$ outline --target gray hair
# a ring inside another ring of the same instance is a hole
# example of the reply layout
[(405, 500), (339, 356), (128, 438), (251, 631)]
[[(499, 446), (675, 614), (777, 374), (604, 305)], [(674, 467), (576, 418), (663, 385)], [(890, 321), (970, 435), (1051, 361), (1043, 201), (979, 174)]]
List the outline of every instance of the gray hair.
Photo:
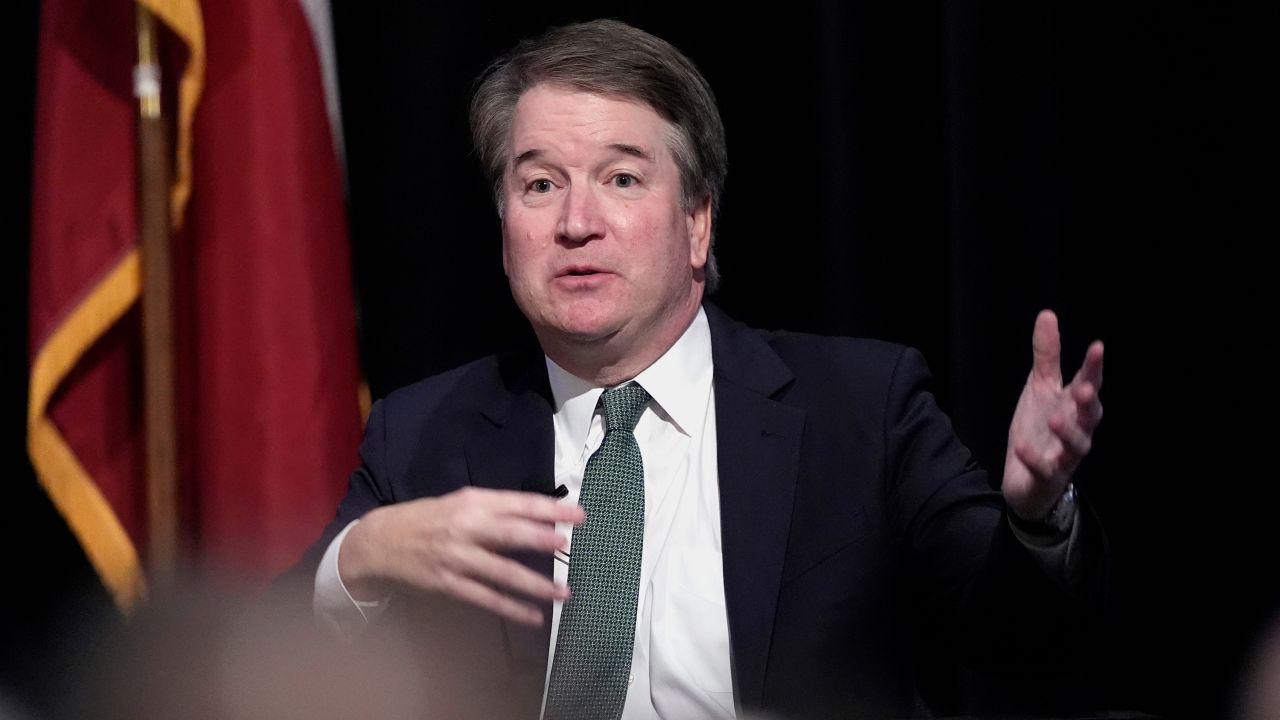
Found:
[[(597, 20), (554, 28), (536, 38), (523, 40), (483, 72), (469, 111), (473, 140), (492, 187), (499, 216), (503, 214), (503, 177), (510, 158), (509, 138), (516, 104), (522, 95), (538, 84), (549, 83), (591, 93), (642, 101), (675, 127), (668, 143), (681, 176), (682, 206), (688, 212), (709, 195), (713, 221), (718, 215), (728, 163), (724, 129), (710, 85), (688, 58), (668, 42), (616, 20)], [(707, 293), (714, 291), (719, 281), (713, 237), (705, 271)]]

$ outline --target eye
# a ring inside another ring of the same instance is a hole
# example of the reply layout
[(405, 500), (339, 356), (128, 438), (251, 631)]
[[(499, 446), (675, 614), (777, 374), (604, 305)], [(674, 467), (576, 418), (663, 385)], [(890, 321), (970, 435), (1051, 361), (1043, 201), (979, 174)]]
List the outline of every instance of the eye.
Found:
[(629, 188), (634, 186), (638, 181), (634, 176), (627, 174), (620, 174), (613, 177), (614, 185), (620, 188)]
[(529, 188), (535, 193), (544, 194), (550, 192), (553, 186), (550, 180), (544, 179), (538, 179), (529, 184)]

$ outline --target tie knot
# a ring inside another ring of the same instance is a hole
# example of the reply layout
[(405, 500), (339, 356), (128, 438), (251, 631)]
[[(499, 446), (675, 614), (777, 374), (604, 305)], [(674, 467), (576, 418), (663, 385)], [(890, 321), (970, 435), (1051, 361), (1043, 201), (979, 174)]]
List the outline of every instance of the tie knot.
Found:
[(600, 399), (600, 404), (604, 407), (606, 431), (617, 430), (633, 431), (650, 397), (648, 393), (638, 383), (630, 382), (624, 385), (605, 390)]

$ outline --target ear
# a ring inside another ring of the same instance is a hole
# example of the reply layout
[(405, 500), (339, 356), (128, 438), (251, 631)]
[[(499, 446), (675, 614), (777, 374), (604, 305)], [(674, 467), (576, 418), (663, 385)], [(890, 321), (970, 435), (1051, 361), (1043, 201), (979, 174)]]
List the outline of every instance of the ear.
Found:
[(708, 257), (712, 225), (711, 196), (707, 195), (689, 212), (686, 218), (690, 243), (690, 253), (691, 267), (696, 270), (704, 268), (707, 262)]

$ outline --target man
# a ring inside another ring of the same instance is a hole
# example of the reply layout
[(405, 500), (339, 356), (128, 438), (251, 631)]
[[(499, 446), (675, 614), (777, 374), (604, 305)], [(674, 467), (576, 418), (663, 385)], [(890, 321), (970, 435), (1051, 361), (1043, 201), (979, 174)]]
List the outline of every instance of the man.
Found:
[(919, 711), (913, 650), (926, 642), (976, 666), (1001, 659), (1069, 597), (1088, 596), (1098, 583), (1097, 559), (1086, 547), (1098, 531), (1076, 505), (1069, 481), (1101, 417), (1102, 346), (1095, 342), (1071, 383), (1061, 382), (1056, 318), (1046, 311), (1035, 321), (1033, 368), (1013, 418), (1000, 498), (927, 392), (927, 371), (918, 353), (882, 342), (754, 332), (703, 301), (717, 280), (711, 237), (726, 166), (724, 134), (709, 86), (685, 56), (661, 40), (618, 22), (600, 21), (561, 28), (519, 45), (488, 72), (472, 104), (472, 128), (502, 221), (504, 267), (517, 303), (534, 328), (541, 351), (482, 360), (395, 392), (375, 406), (348, 494), (314, 551), (316, 615), (341, 634), (404, 633), (421, 649), (440, 717), (730, 717), (759, 709), (804, 717), (853, 711), (899, 715)]

